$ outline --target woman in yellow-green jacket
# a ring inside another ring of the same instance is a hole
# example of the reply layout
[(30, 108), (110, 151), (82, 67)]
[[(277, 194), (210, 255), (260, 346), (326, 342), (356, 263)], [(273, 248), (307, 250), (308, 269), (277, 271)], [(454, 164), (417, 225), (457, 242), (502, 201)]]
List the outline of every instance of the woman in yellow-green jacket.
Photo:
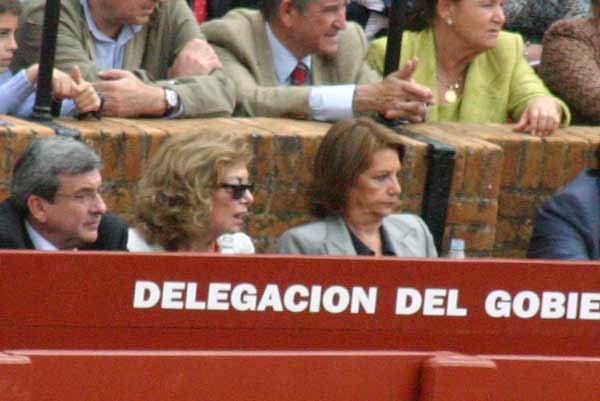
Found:
[[(501, 31), (505, 20), (501, 0), (424, 0), (417, 2), (417, 7), (409, 18), (409, 31), (405, 31), (403, 36), (400, 65), (416, 58), (419, 64), (412, 77), (417, 82), (430, 88), (434, 94), (436, 104), (429, 106), (426, 121), (494, 122), (501, 123), (514, 121), (514, 130), (541, 136), (551, 135), (560, 125), (569, 125), (570, 113), (565, 103), (553, 96), (525, 60), (522, 39), (519, 35)], [(382, 74), (387, 37), (373, 42), (369, 51), (369, 64)]]

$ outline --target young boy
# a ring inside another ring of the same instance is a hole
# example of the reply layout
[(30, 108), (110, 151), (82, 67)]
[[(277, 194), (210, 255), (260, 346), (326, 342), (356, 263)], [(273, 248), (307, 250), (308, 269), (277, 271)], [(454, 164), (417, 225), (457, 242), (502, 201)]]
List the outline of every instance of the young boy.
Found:
[[(9, 114), (26, 117), (30, 116), (35, 100), (35, 87), (38, 76), (38, 63), (14, 74), (8, 67), (18, 46), (15, 40), (15, 34), (18, 24), (18, 19), (22, 10), (20, 0), (0, 0), (0, 68), (7, 68), (4, 72), (0, 74), (0, 114)], [(58, 100), (69, 99), (62, 102), (61, 115), (70, 115), (98, 110), (101, 104), (100, 99), (93, 86), (82, 78), (78, 68), (74, 67), (70, 76), (54, 68), (52, 81), (53, 89), (53, 96)]]

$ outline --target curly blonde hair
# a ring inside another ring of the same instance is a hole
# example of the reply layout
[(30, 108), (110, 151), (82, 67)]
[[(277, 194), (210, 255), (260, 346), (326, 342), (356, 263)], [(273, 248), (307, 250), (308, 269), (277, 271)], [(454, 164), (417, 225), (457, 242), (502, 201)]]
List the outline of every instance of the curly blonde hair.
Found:
[(211, 225), (210, 216), (212, 209), (211, 195), (227, 167), (242, 161), (248, 163), (251, 158), (250, 148), (245, 138), (216, 131), (205, 131), (200, 133), (178, 134), (165, 142), (146, 167), (139, 184), (134, 209), (135, 226), (149, 243), (158, 244), (167, 250), (174, 251), (193, 240), (206, 236)]

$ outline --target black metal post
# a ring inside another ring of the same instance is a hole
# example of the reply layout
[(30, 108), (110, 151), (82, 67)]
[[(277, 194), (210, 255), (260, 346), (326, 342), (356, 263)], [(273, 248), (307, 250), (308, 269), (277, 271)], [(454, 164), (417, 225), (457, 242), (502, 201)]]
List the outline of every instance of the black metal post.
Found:
[(398, 133), (415, 139), (428, 145), (427, 160), (427, 169), (425, 186), (422, 201), (421, 216), (426, 223), (434, 238), (434, 242), (440, 256), (443, 252), (442, 246), (448, 210), (450, 192), (455, 162), (456, 154), (454, 147), (450, 145), (408, 130), (406, 127), (398, 126), (393, 127), (393, 129)]
[(402, 37), (406, 24), (406, 4), (407, 0), (392, 0), (389, 16), (389, 22), (388, 35), (385, 58), (384, 73), (384, 77), (398, 69), (402, 45)]
[(57, 35), (60, 12), (60, 0), (47, 0), (45, 6), (44, 23), (41, 41), (41, 47), (39, 63), (39, 70), (37, 83), (36, 100), (33, 110), (32, 119), (39, 120), (48, 121), (52, 120), (52, 103), (53, 99), (52, 92), (52, 72), (54, 68)]
[[(456, 154), (455, 149), (449, 145), (410, 131), (403, 126), (407, 121), (392, 121), (381, 118), (380, 121), (393, 129), (400, 134), (414, 138), (428, 144), (427, 161), (427, 174), (422, 203), (421, 216), (428, 226), (434, 238), (435, 245), (439, 254), (442, 254), (442, 246), (448, 207), (449, 197)], [(402, 45), (402, 36), (406, 26), (407, 0), (392, 0), (389, 19), (389, 25), (384, 68), (384, 76), (398, 70)]]

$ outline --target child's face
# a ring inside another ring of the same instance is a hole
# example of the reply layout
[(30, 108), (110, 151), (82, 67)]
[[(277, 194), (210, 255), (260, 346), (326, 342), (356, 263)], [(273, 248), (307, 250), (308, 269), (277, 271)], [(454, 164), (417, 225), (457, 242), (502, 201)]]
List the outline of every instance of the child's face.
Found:
[(0, 67), (6, 67), (11, 63), (14, 53), (18, 46), (15, 40), (15, 33), (18, 23), (18, 17), (10, 13), (0, 14)]

